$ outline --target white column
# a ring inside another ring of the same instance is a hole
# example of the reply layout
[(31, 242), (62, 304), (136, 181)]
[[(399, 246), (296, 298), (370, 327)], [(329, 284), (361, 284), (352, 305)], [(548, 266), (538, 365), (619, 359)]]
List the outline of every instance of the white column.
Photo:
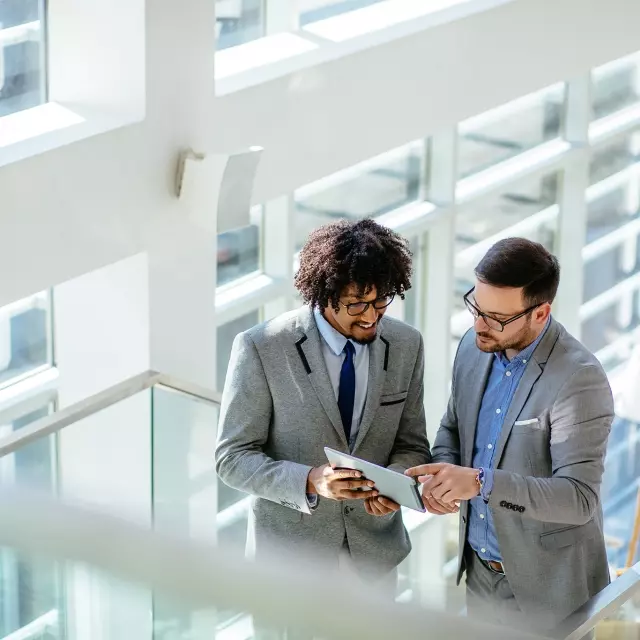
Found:
[(426, 282), (426, 320), (424, 331), (426, 364), (425, 373), (425, 397), (428, 431), (432, 443), (448, 400), (448, 385), (451, 373), (451, 357), (450, 353), (451, 333), (452, 298), (454, 289), (455, 211), (453, 207), (457, 174), (457, 128), (453, 128), (432, 136), (431, 145), (429, 199), (436, 204), (445, 208), (446, 212), (433, 224), (427, 235), (426, 258), (422, 261), (425, 272), (421, 281)]
[(582, 249), (586, 241), (587, 218), (586, 190), (589, 185), (589, 171), (588, 132), (591, 115), (591, 80), (590, 73), (570, 81), (567, 85), (567, 102), (565, 132), (565, 138), (575, 146), (574, 154), (564, 171), (560, 200), (560, 212), (558, 232), (557, 254), (561, 265), (561, 277), (559, 290), (553, 313), (578, 340), (581, 332), (579, 313), (583, 298), (583, 270)]

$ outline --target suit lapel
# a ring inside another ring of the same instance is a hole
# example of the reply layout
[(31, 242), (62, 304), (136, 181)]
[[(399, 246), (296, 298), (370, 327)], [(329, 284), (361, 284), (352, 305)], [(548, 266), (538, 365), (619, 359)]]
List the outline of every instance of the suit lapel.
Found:
[(535, 383), (542, 373), (542, 368), (533, 358), (527, 365), (524, 373), (520, 381), (510, 404), (504, 420), (496, 446), (494, 457), (494, 466), (497, 468), (514, 423), (522, 410), (528, 398)]
[(526, 364), (526, 368), (516, 390), (505, 417), (497, 443), (494, 455), (494, 468), (498, 467), (500, 461), (514, 424), (528, 399), (535, 384), (542, 373), (545, 365), (560, 334), (560, 325), (553, 319), (545, 334), (533, 353), (530, 361)]
[(492, 366), (495, 355), (476, 350), (477, 355), (474, 365), (469, 371), (469, 376), (471, 379), (458, 386), (464, 395), (468, 389), (469, 396), (468, 415), (462, 416), (463, 422), (467, 427), (464, 431), (464, 449), (463, 466), (471, 466), (479, 413), (484, 392)]
[(354, 448), (354, 453), (365, 437), (371, 426), (376, 412), (380, 404), (380, 399), (384, 386), (386, 378), (386, 371), (388, 364), (390, 345), (388, 341), (383, 336), (381, 327), (380, 336), (373, 342), (369, 346), (369, 366), (367, 391), (365, 404), (356, 441)]
[(298, 337), (295, 343), (298, 354), (307, 373), (310, 382), (320, 402), (346, 450), (349, 450), (338, 406), (321, 348), (321, 338), (312, 311), (309, 307), (304, 307), (301, 311), (298, 320)]

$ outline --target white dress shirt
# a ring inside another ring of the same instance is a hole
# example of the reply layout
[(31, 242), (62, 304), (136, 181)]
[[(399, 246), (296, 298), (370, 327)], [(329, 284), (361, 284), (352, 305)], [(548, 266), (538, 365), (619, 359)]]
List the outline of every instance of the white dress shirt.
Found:
[[(341, 369), (346, 356), (344, 348), (348, 339), (329, 324), (317, 307), (314, 311), (316, 323), (322, 338), (322, 351), (337, 403), (339, 395), (339, 386)], [(369, 370), (369, 350), (368, 345), (364, 345), (351, 341), (355, 349), (354, 363), (355, 371), (355, 387), (354, 408), (351, 426), (349, 448), (353, 450), (359, 429), (367, 394)]]

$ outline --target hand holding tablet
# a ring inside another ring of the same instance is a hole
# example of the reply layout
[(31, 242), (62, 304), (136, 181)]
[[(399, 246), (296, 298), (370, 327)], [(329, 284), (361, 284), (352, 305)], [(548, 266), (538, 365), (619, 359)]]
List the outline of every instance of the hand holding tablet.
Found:
[(420, 495), (419, 486), (415, 479), (397, 472), (350, 455), (325, 447), (325, 453), (329, 462), (336, 467), (360, 471), (366, 479), (374, 482), (379, 495), (387, 498), (403, 506), (423, 513), (425, 509)]

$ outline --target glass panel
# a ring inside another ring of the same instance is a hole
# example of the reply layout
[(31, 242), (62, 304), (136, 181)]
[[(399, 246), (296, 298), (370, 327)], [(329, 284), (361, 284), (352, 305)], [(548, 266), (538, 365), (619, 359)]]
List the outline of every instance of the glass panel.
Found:
[(0, 117), (39, 105), (46, 101), (46, 72), (44, 60), (45, 51), (44, 38), (44, 0), (4, 0), (0, 5)]
[(250, 225), (245, 227), (219, 234), (217, 240), (218, 244), (217, 255), (217, 285), (221, 286), (242, 277), (260, 270), (260, 228), (256, 225)]
[(593, 113), (594, 119), (602, 118), (633, 104), (640, 101), (640, 55), (636, 54), (607, 64), (597, 68), (592, 72), (593, 90), (592, 97)]
[[(17, 553), (13, 549), (0, 548), (0, 637), (4, 637), (28, 625), (43, 629), (48, 628), (53, 635), (46, 637), (57, 638), (58, 602), (60, 587), (58, 569), (55, 563), (46, 560), (29, 558)], [(56, 461), (55, 438), (50, 436), (31, 443), (13, 453), (0, 458), (0, 487), (5, 488), (15, 486), (48, 494), (55, 493), (56, 477)], [(46, 403), (43, 407), (20, 414), (14, 408), (0, 415), (0, 439), (7, 436), (48, 415), (54, 410), (52, 404)]]
[(36, 295), (0, 308), (0, 388), (12, 383), (17, 379), (34, 372), (41, 368), (52, 364), (50, 320), (50, 306), (49, 295), (45, 292)]
[[(216, 503), (217, 483), (213, 453), (215, 445), (219, 406), (162, 386), (156, 386), (153, 390), (153, 476), (154, 528), (159, 531), (195, 538), (211, 542), (216, 538)], [(216, 616), (215, 611), (192, 611), (161, 595), (155, 595), (154, 600), (154, 626), (157, 638), (187, 638), (197, 628), (200, 637), (211, 637), (215, 636)]]
[(464, 121), (459, 126), (459, 177), (463, 178), (488, 168), (562, 135), (564, 128), (565, 85), (555, 85), (542, 91), (524, 97)]
[(265, 35), (264, 24), (264, 0), (215, 0), (216, 22), (216, 50), (221, 50), (255, 40)]
[(631, 332), (640, 327), (640, 295), (636, 289), (621, 294), (616, 302), (582, 322), (581, 340), (586, 347), (598, 356), (607, 371), (612, 371), (620, 362), (620, 355), (616, 346), (627, 341)]
[(423, 142), (415, 142), (344, 170), (297, 191), (295, 198), (297, 250), (301, 248), (310, 233), (321, 225), (344, 218), (355, 219), (380, 216), (419, 198), (423, 172), (422, 168)]
[(640, 272), (640, 249), (637, 235), (631, 235), (623, 243), (591, 260), (584, 265), (583, 298), (585, 302), (607, 291), (628, 278)]
[(640, 213), (640, 163), (634, 163), (614, 176), (599, 183), (590, 192), (595, 191), (596, 197), (588, 198), (587, 211), (587, 243), (591, 243), (632, 222), (630, 234), (633, 235)]
[(368, 6), (375, 4), (382, 0), (300, 0), (300, 26), (304, 25)]
[(597, 625), (596, 630), (596, 636), (597, 640), (637, 640), (640, 635), (640, 597), (631, 598), (620, 606), (615, 612)]
[(594, 185), (617, 174), (640, 160), (640, 130), (624, 138), (615, 140), (607, 144), (597, 147), (593, 152), (590, 168), (590, 184)]

